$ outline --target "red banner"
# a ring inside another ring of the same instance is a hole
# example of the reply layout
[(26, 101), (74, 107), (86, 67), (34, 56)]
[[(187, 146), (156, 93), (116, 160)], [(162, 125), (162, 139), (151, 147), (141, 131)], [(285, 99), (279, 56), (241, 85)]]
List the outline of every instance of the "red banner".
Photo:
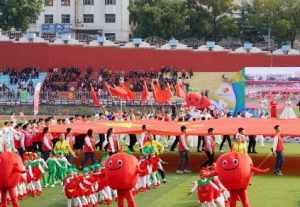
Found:
[(122, 122), (116, 121), (94, 121), (78, 122), (74, 124), (66, 125), (58, 125), (50, 127), (50, 131), (54, 133), (63, 133), (69, 126), (75, 134), (85, 134), (89, 128), (93, 129), (95, 133), (106, 133), (109, 128), (114, 128), (114, 132), (118, 134), (138, 134), (142, 132), (142, 125), (146, 125), (148, 130), (153, 134), (168, 135), (180, 135), (180, 126), (185, 125), (187, 128), (187, 134), (192, 135), (207, 135), (207, 130), (211, 127), (215, 129), (215, 134), (222, 135), (232, 135), (236, 134), (239, 127), (243, 127), (245, 130), (245, 134), (250, 135), (274, 135), (274, 131), (273, 127), (276, 125), (280, 125), (282, 135), (295, 136), (300, 136), (300, 119), (283, 120), (275, 119), (266, 119), (244, 118), (226, 118), (222, 119), (217, 119), (204, 121), (178, 122), (167, 121), (149, 120), (126, 121)]

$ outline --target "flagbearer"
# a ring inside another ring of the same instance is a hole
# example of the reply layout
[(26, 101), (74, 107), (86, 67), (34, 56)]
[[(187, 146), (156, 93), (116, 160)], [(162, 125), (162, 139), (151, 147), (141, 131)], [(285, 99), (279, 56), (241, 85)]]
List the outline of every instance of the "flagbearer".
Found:
[(211, 166), (213, 164), (214, 160), (215, 151), (216, 145), (215, 141), (214, 130), (213, 128), (209, 128), (208, 131), (208, 136), (205, 137), (204, 142), (204, 150), (208, 158), (208, 159), (202, 166), (202, 167), (207, 166)]
[(281, 126), (277, 125), (275, 127), (274, 125), (275, 134), (274, 138), (273, 149), (272, 150), (275, 156), (276, 156), (275, 171), (276, 176), (281, 176), (283, 175), (281, 170), (282, 168), (283, 163), (284, 159), (283, 153), (284, 149), (284, 139), (281, 135), (280, 131), (280, 127)]

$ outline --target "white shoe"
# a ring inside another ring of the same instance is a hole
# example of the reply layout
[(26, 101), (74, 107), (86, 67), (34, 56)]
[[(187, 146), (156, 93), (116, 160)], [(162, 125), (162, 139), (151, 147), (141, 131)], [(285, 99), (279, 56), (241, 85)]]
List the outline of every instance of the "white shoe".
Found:
[(175, 172), (178, 174), (184, 174), (184, 171), (178, 170)]
[(191, 171), (189, 170), (184, 170), (184, 173), (187, 174), (191, 173)]

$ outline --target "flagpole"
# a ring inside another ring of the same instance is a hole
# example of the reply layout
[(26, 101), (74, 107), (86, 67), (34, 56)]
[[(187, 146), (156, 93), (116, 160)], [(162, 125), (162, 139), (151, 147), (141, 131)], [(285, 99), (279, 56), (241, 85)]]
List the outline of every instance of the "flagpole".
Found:
[(122, 101), (120, 98), (120, 104), (121, 112), (123, 112)]

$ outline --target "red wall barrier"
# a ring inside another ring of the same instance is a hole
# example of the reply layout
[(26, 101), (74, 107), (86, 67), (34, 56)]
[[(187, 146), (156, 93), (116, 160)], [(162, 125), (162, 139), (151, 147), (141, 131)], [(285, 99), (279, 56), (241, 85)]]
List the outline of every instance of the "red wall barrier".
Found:
[(89, 47), (65, 45), (49, 45), (45, 43), (22, 43), (0, 42), (0, 68), (9, 67), (13, 67), (19, 69), (28, 66), (35, 66), (45, 70), (51, 67), (63, 67), (76, 66), (83, 69), (90, 67), (97, 69), (103, 65), (114, 70), (143, 70), (147, 69), (152, 70), (158, 70), (163, 66), (172, 66), (181, 69), (203, 72), (231, 72), (238, 71), (245, 67), (295, 67), (300, 66), (300, 55), (290, 56), (285, 55), (279, 56), (274, 56), (262, 53), (256, 54), (237, 54), (226, 52), (197, 52), (189, 50), (181, 50), (171, 51), (151, 49), (133, 48), (118, 48), (96, 47)]

